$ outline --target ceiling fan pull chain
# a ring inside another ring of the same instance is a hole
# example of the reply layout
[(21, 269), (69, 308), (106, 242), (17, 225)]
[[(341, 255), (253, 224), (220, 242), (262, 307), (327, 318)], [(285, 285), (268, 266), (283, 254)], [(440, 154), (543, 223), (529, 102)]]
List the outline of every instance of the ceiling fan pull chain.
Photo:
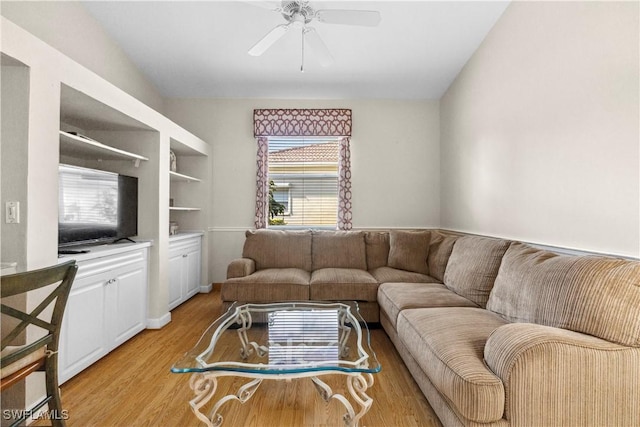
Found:
[(301, 41), (302, 39), (301, 56), (301, 65), (300, 70), (303, 74), (304, 72), (304, 57), (305, 37), (305, 28), (302, 29), (302, 34)]

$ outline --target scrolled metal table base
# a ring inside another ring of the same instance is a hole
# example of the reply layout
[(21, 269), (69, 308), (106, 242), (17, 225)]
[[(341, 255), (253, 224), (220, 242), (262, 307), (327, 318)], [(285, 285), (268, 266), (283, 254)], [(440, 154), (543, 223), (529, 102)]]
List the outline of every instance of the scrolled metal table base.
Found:
[(190, 386), (196, 395), (189, 403), (196, 417), (210, 427), (220, 427), (224, 419), (218, 411), (226, 402), (236, 400), (243, 404), (247, 402), (255, 393), (264, 379), (289, 380), (296, 378), (310, 377), (322, 398), (327, 402), (334, 399), (342, 403), (348, 412), (342, 417), (346, 427), (357, 427), (361, 418), (367, 413), (374, 400), (366, 394), (367, 389), (371, 387), (374, 382), (373, 375), (369, 373), (326, 372), (330, 374), (341, 374), (347, 376), (347, 387), (352, 398), (358, 405), (360, 410), (356, 413), (352, 404), (344, 395), (333, 392), (330, 386), (318, 378), (317, 372), (300, 373), (277, 376), (271, 375), (260, 375), (241, 387), (237, 393), (224, 396), (217, 401), (206, 416), (201, 410), (212, 398), (217, 390), (218, 376), (249, 376), (220, 371), (211, 371), (202, 373), (194, 373), (190, 380)]

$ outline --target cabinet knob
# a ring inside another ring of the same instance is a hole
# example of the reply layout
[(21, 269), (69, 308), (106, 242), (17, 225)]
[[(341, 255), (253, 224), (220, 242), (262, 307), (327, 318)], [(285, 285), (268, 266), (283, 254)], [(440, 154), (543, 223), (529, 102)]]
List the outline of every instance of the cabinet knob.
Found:
[(182, 257), (185, 258), (189, 256), (187, 254), (183, 254)]
[(114, 278), (111, 279), (106, 282), (107, 285), (112, 284), (116, 282), (116, 279)]

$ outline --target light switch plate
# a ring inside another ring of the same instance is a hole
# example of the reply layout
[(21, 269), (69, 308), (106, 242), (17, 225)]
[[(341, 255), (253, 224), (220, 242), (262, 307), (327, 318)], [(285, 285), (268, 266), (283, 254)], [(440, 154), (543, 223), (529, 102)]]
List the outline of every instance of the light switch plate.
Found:
[(20, 223), (20, 203), (17, 201), (6, 201), (6, 223)]

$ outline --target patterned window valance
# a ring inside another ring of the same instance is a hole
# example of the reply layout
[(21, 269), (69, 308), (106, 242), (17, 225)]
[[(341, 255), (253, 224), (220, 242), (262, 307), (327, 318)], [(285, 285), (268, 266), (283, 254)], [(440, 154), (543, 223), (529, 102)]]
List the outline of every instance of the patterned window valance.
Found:
[(254, 109), (254, 137), (269, 136), (351, 136), (352, 120), (352, 113), (350, 109)]

